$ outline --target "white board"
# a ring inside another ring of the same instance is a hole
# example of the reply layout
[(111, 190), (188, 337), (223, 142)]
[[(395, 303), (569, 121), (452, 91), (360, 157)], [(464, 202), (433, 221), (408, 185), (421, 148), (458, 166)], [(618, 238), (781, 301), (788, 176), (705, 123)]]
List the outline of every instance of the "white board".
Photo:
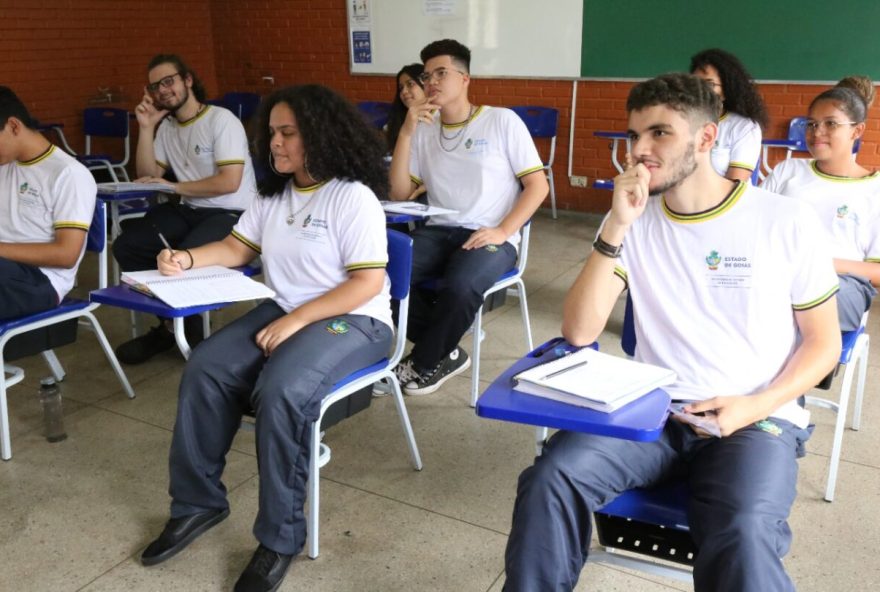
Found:
[(583, 0), (345, 0), (347, 5), (350, 70), (354, 74), (396, 74), (403, 65), (419, 61), (419, 50), (432, 41), (445, 38), (455, 39), (469, 47), (472, 53), (471, 70), (475, 76), (567, 79), (580, 77)]

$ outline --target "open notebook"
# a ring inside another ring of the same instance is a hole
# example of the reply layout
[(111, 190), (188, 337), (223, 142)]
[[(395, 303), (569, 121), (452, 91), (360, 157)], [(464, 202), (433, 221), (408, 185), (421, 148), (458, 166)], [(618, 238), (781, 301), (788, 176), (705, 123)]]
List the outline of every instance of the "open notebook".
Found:
[(181, 275), (171, 276), (162, 275), (158, 270), (123, 273), (121, 277), (123, 282), (132, 286), (139, 291), (149, 293), (174, 308), (184, 308), (192, 306), (269, 298), (274, 296), (275, 292), (265, 285), (246, 276), (240, 271), (220, 266), (208, 266), (185, 271)]
[(676, 379), (676, 373), (668, 369), (602, 353), (590, 348), (584, 348), (574, 353), (531, 368), (515, 376), (517, 383), (514, 390), (604, 412), (611, 412), (659, 387), (670, 384)]

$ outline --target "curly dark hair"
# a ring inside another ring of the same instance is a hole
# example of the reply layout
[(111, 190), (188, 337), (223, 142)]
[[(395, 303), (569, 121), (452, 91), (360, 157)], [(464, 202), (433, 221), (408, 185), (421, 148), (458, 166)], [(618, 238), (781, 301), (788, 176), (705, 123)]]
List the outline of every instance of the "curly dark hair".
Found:
[(389, 151), (393, 153), (401, 127), (405, 119), (408, 110), (400, 97), (400, 79), (403, 74), (407, 75), (418, 84), (421, 89), (425, 88), (419, 77), (424, 71), (424, 66), (419, 63), (415, 63), (404, 66), (397, 74), (394, 99), (391, 104), (387, 126), (386, 137)]
[(714, 67), (718, 72), (721, 82), (724, 96), (723, 105), (725, 111), (736, 113), (759, 124), (762, 129), (767, 127), (769, 120), (765, 105), (761, 96), (742, 62), (735, 55), (720, 49), (715, 48), (702, 51), (691, 57), (689, 72), (693, 73), (708, 66)]
[(260, 194), (267, 197), (280, 195), (291, 180), (290, 175), (278, 175), (270, 168), (270, 148), (269, 117), (273, 106), (283, 102), (293, 111), (307, 158), (310, 175), (316, 180), (340, 179), (360, 182), (367, 186), (381, 199), (388, 194), (388, 174), (384, 162), (385, 147), (379, 133), (368, 124), (354, 105), (329, 88), (318, 85), (302, 85), (279, 89), (262, 100), (256, 118), (255, 165), (267, 173), (258, 184)]
[(680, 113), (693, 123), (700, 124), (708, 122), (718, 122), (721, 112), (721, 99), (713, 90), (709, 83), (691, 74), (677, 73), (670, 73), (639, 83), (631, 89), (626, 105), (627, 112), (637, 111), (651, 106), (664, 105)]
[(471, 52), (466, 46), (455, 40), (451, 39), (445, 39), (434, 41), (423, 48), (420, 53), (420, 58), (424, 64), (430, 59), (435, 57), (447, 55), (462, 68), (466, 73), (470, 73)]
[(192, 91), (197, 100), (201, 103), (205, 102), (207, 97), (204, 85), (197, 75), (182, 59), (178, 54), (156, 54), (150, 61), (147, 68), (148, 71), (162, 64), (168, 63), (173, 65), (182, 78), (186, 79), (186, 76), (190, 76), (192, 80)]

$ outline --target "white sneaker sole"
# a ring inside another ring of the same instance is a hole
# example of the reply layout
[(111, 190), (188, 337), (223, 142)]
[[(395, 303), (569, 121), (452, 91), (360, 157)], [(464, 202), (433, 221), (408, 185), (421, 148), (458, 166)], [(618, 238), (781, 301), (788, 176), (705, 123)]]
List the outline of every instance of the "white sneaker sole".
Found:
[(429, 386), (418, 389), (410, 389), (404, 385), (403, 390), (404, 394), (411, 396), (418, 396), (431, 394), (439, 390), (441, 386), (451, 378), (460, 374), (467, 370), (471, 367), (471, 359), (469, 356), (464, 364), (460, 367), (442, 378), (437, 382)]

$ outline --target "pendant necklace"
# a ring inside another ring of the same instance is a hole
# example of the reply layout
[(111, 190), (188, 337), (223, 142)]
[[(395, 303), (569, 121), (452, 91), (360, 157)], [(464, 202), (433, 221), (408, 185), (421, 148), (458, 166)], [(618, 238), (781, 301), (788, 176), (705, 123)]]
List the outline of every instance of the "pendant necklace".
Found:
[[(469, 114), (463, 125), (457, 132), (450, 136), (445, 135), (442, 122), (440, 123), (439, 134), (439, 141), (441, 148), (446, 152), (453, 152), (461, 144), (464, 139), (466, 131), (472, 119), (475, 109), (476, 108), (472, 105), (469, 110)], [(444, 141), (451, 141), (457, 139), (458, 139), (454, 146), (448, 148), (444, 145)]]
[(296, 216), (302, 212), (310, 203), (314, 196), (316, 192), (313, 192), (302, 207), (295, 211), (293, 209), (293, 190), (288, 195), (288, 206), (289, 214), (286, 220), (287, 225), (293, 225), (296, 220)]

